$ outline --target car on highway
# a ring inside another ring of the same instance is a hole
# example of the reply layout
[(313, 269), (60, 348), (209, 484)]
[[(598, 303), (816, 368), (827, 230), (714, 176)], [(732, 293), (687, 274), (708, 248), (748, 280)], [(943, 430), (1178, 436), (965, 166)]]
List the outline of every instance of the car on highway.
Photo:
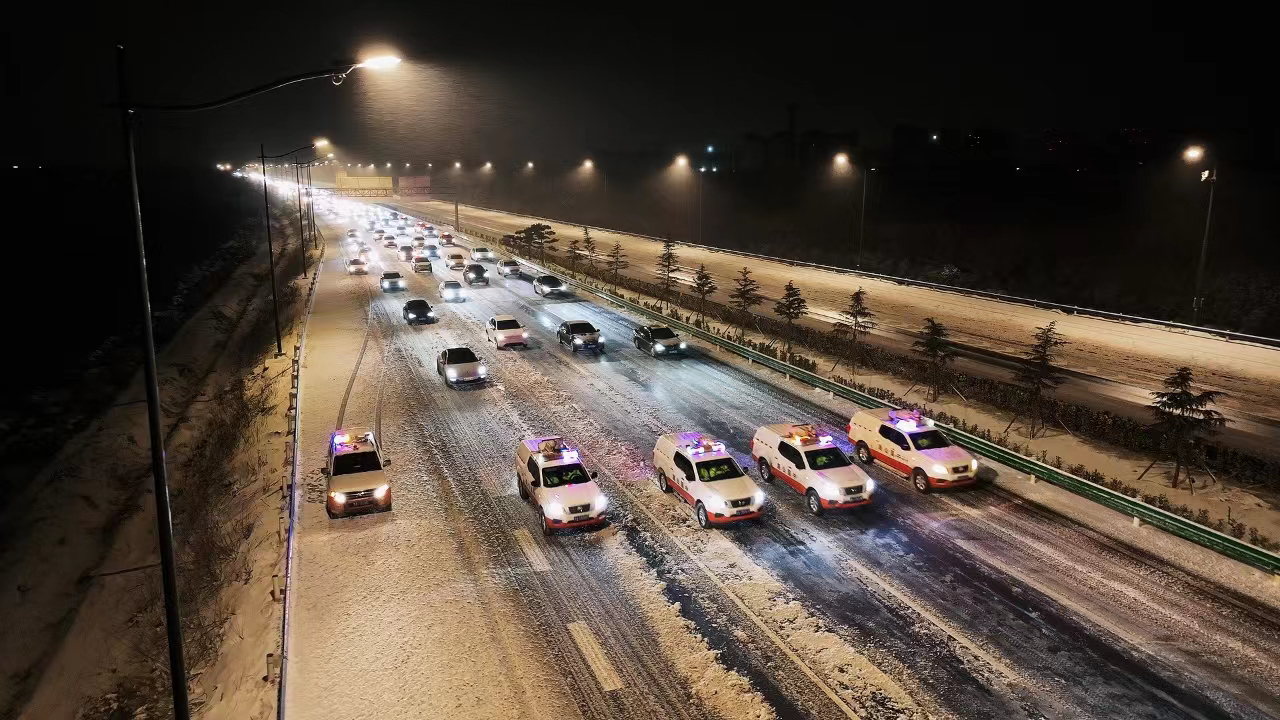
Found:
[(352, 228), (347, 230), (346, 237), (351, 238), (358, 238), (358, 229)]
[(360, 512), (375, 511), (390, 511), (392, 507), (391, 485), (384, 471), (385, 464), (373, 433), (365, 428), (351, 428), (336, 430), (331, 437), (328, 464), (326, 468), (326, 511), (330, 518), (337, 518)]
[(412, 242), (413, 247), (418, 248), (423, 248), (426, 244), (425, 238), (421, 235), (417, 235), (413, 237)]
[(412, 245), (401, 245), (398, 251), (398, 255), (403, 261), (408, 262), (412, 260), (417, 251)]
[(453, 280), (447, 280), (439, 284), (439, 293), (443, 301), (447, 302), (456, 301), (462, 302), (466, 300), (466, 291), (463, 287), (460, 282)]
[(489, 249), (485, 247), (475, 247), (470, 252), (470, 259), (475, 262), (493, 261), (497, 258), (494, 253)]
[(853, 508), (871, 503), (876, 483), (863, 469), (853, 464), (829, 435), (820, 435), (812, 424), (797, 424), (785, 423), (765, 425), (758, 428), (752, 439), (751, 454), (763, 482), (770, 483), (776, 478), (804, 497), (806, 507), (812, 515), (819, 516), (826, 510)]
[(528, 332), (524, 327), (513, 315), (498, 315), (489, 319), (486, 324), (486, 337), (495, 344), (496, 349), (518, 344), (523, 347), (528, 347)]
[(399, 272), (393, 271), (388, 271), (383, 273), (380, 279), (380, 285), (383, 292), (389, 292), (398, 291), (406, 289), (407, 285), (405, 278)]
[(504, 260), (499, 263), (497, 268), (500, 274), (504, 277), (514, 276), (518, 276), (522, 273), (518, 262), (514, 260)]
[(588, 350), (599, 353), (604, 351), (604, 340), (599, 331), (590, 322), (580, 320), (576, 321), (566, 321), (561, 324), (556, 332), (559, 343), (565, 346), (575, 353), (581, 350)]
[(483, 284), (487, 286), (490, 284), (486, 269), (481, 265), (477, 263), (473, 263), (466, 266), (464, 270), (464, 277), (468, 285)]
[(424, 229), (424, 234), (429, 238), (438, 237), (438, 232), (434, 226), (429, 225)]
[(596, 527), (606, 523), (609, 501), (596, 483), (598, 472), (588, 472), (582, 465), (578, 452), (558, 436), (526, 438), (516, 446), (515, 465), (519, 497), (533, 504), (538, 510), (541, 529), (544, 535), (550, 535), (557, 530), (581, 527)]
[(634, 328), (633, 335), (633, 343), (637, 349), (650, 353), (652, 356), (682, 354), (687, 350), (687, 343), (677, 334), (666, 325), (642, 325)]
[(443, 246), (454, 246), (454, 238), (452, 234), (447, 232), (445, 232), (440, 235), (440, 244)]
[(372, 250), (368, 245), (361, 245), (357, 251), (357, 256), (367, 263), (371, 260)]
[(402, 309), (402, 315), (407, 324), (431, 324), (437, 321), (436, 314), (427, 301), (423, 299), (414, 299), (406, 302)]
[(405, 234), (407, 229), (406, 225), (400, 224), (396, 228), (397, 234)]
[(373, 232), (375, 239), (380, 239), (386, 234), (386, 230), (382, 228), (376, 228)]
[(448, 269), (453, 270), (461, 271), (465, 269), (466, 265), (465, 257), (459, 253), (450, 253), (446, 259), (445, 264)]
[(739, 466), (723, 443), (697, 432), (678, 432), (658, 436), (652, 455), (652, 462), (657, 472), (657, 485), (664, 494), (674, 492), (693, 508), (697, 523), (704, 529), (712, 526), (739, 522), (761, 517), (765, 499), (764, 493)]
[(543, 275), (536, 278), (533, 283), (533, 287), (535, 294), (547, 297), (555, 294), (566, 295), (567, 291), (565, 284), (560, 279), (550, 275)]
[(424, 255), (414, 255), (411, 261), (412, 270), (416, 273), (423, 272), (431, 273), (433, 269), (432, 266), (431, 259)]
[(970, 485), (977, 481), (978, 462), (965, 450), (952, 444), (930, 419), (915, 411), (882, 409), (861, 409), (855, 412), (847, 426), (848, 439), (854, 443), (855, 454), (864, 465), (879, 461), (905, 475), (919, 492), (926, 493), (936, 488), (946, 488)]
[(368, 274), (368, 265), (367, 261), (359, 257), (348, 260), (346, 266), (348, 274)]
[(447, 385), (451, 387), (460, 383), (480, 383), (488, 380), (488, 369), (484, 362), (470, 349), (466, 347), (453, 347), (440, 352), (436, 360), (436, 366), (438, 374), (443, 377)]
[(423, 247), (424, 254), (431, 258), (438, 259), (440, 256), (439, 249), (436, 245), (432, 244), (428, 244)]

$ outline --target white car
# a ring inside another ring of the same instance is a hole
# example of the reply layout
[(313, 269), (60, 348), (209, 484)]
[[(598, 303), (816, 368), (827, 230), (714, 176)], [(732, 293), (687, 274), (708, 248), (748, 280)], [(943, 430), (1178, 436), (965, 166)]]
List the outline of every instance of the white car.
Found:
[(496, 259), (496, 257), (492, 251), (485, 247), (475, 247), (470, 252), (470, 259), (474, 262), (492, 261)]
[(368, 274), (368, 265), (365, 259), (358, 257), (348, 261), (346, 266), (348, 274)]
[(674, 492), (685, 502), (692, 506), (699, 526), (705, 529), (715, 525), (734, 523), (761, 517), (765, 498), (764, 493), (739, 466), (722, 443), (696, 432), (679, 432), (659, 436), (653, 450), (652, 461), (656, 470), (659, 489), (667, 493)]
[(496, 348), (501, 348), (513, 345), (528, 346), (528, 332), (513, 315), (500, 315), (491, 318), (486, 324), (486, 337), (494, 343)]
[(412, 244), (413, 247), (419, 249), (424, 248), (426, 244), (425, 238), (421, 235), (417, 235), (413, 237)]
[(415, 255), (412, 259), (412, 270), (416, 273), (423, 272), (432, 273), (432, 266), (431, 259), (424, 255)]
[(515, 465), (519, 496), (533, 504), (539, 511), (541, 528), (544, 535), (551, 535), (555, 530), (588, 526), (600, 526), (607, 522), (608, 498), (603, 494), (595, 481), (598, 476), (596, 472), (587, 472), (580, 461), (578, 452), (566, 444), (559, 436), (526, 439), (516, 446)]
[(947, 488), (974, 484), (977, 480), (978, 462), (965, 450), (952, 444), (934, 425), (933, 421), (917, 412), (884, 408), (857, 410), (847, 426), (848, 438), (853, 442), (858, 459), (865, 464), (878, 460), (908, 477), (919, 492), (926, 493), (935, 488)]
[(503, 260), (498, 265), (498, 271), (503, 277), (518, 276), (521, 274), (521, 269), (519, 263), (514, 260)]
[(326, 469), (326, 510), (331, 519), (362, 511), (388, 511), (392, 509), (391, 487), (384, 471), (385, 464), (372, 432), (364, 428), (339, 429), (331, 436), (328, 465)]
[(387, 248), (397, 248), (398, 242), (396, 238), (389, 234), (383, 236), (383, 246)]
[(383, 292), (389, 292), (403, 290), (408, 286), (405, 279), (399, 272), (389, 271), (383, 273), (380, 279), (380, 285)]
[(438, 374), (445, 379), (446, 385), (451, 387), (460, 383), (480, 383), (488, 380), (488, 369), (481, 358), (475, 355), (473, 351), (465, 347), (455, 347), (444, 350), (437, 356), (436, 365)]
[(466, 261), (463, 255), (459, 253), (452, 253), (447, 256), (445, 263), (447, 269), (460, 271), (465, 269)]
[(466, 291), (460, 282), (452, 280), (448, 280), (441, 283), (439, 287), (439, 293), (442, 300), (446, 302), (455, 301), (466, 301)]
[(874, 480), (861, 468), (853, 464), (828, 435), (819, 435), (812, 424), (771, 424), (758, 428), (752, 440), (751, 454), (763, 482), (771, 483), (776, 477), (804, 497), (807, 509), (815, 516), (821, 516), (825, 510), (851, 508), (871, 503), (875, 487)]
[(535, 278), (533, 284), (533, 289), (536, 295), (549, 296), (555, 294), (567, 294), (567, 289), (563, 282), (559, 279), (550, 275), (545, 275)]

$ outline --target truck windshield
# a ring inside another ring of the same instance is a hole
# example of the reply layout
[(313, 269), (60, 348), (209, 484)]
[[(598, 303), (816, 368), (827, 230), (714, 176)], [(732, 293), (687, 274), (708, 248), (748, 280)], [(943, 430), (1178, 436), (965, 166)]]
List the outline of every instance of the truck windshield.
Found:
[(376, 452), (369, 451), (339, 455), (334, 458), (332, 476), (375, 471), (380, 470), (381, 466)]
[(836, 448), (820, 448), (822, 449), (811, 450), (804, 453), (810, 468), (816, 470), (820, 470), (847, 466), (851, 464), (843, 452)]
[(941, 432), (937, 430), (929, 430), (908, 435), (917, 450), (926, 450), (947, 447), (952, 445)]
[(543, 486), (549, 488), (559, 487), (563, 485), (581, 484), (590, 481), (590, 476), (580, 464), (572, 464), (544, 468), (542, 472)]
[(741, 477), (742, 473), (736, 462), (730, 458), (720, 458), (697, 463), (698, 479), (707, 482), (731, 478)]

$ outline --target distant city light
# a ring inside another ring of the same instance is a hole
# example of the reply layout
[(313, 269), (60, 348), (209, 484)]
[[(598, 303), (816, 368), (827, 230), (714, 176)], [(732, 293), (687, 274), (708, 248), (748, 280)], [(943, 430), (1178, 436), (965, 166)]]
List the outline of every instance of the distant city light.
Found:
[(835, 155), (834, 157), (834, 161), (836, 165), (844, 166), (849, 164), (849, 158), (848, 154), (843, 152)]
[(1184, 151), (1183, 156), (1184, 160), (1188, 162), (1196, 162), (1203, 158), (1205, 152), (1203, 146), (1194, 145), (1189, 147)]

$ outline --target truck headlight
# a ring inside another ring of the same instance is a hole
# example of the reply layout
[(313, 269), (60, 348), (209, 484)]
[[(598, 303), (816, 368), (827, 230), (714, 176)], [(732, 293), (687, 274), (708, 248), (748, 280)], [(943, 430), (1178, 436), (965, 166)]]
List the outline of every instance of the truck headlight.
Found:
[(487, 366), (483, 365), (479, 365), (478, 372), (480, 376), (486, 376), (488, 371)]
[(553, 500), (545, 506), (546, 513), (548, 517), (555, 516), (563, 516), (564, 512), (563, 506), (557, 501)]
[(336, 491), (332, 491), (329, 495), (336, 503), (341, 505), (345, 503), (346, 497), (344, 493)]
[(456, 379), (457, 375), (457, 371), (451, 367), (446, 370), (446, 377), (449, 379)]
[(941, 464), (933, 464), (932, 470), (935, 474), (942, 475), (946, 475), (948, 470), (947, 467)]
[(970, 464), (970, 470), (975, 472), (978, 466), (978, 463), (976, 459), (971, 459)]
[(865, 490), (866, 494), (870, 494), (875, 490), (876, 486), (875, 480), (869, 477), (865, 485)]
[(763, 491), (758, 489), (754, 494), (753, 498), (756, 505), (762, 505), (765, 499), (765, 495)]
[(725, 511), (729, 510), (729, 503), (723, 498), (716, 497), (711, 499), (711, 504), (714, 509)]
[(378, 500), (383, 500), (389, 492), (390, 488), (389, 484), (384, 483), (373, 490), (373, 497)]

